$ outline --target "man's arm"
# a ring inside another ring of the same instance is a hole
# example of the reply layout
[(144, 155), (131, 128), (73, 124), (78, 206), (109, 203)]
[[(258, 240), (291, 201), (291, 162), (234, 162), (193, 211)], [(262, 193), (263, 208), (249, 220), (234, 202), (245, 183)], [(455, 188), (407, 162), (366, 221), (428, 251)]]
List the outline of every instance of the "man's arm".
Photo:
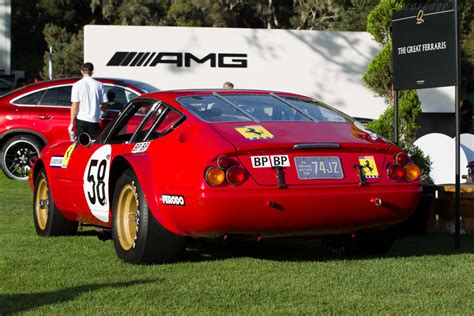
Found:
[(74, 126), (74, 122), (77, 116), (78, 111), (79, 107), (79, 102), (72, 102), (71, 104), (70, 121), (69, 128), (68, 126), (69, 131), (72, 131)]

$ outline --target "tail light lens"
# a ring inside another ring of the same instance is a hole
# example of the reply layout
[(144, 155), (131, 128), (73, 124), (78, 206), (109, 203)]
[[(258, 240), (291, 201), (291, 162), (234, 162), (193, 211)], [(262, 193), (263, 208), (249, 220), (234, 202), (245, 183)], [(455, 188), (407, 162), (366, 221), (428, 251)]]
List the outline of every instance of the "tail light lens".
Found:
[(389, 164), (387, 172), (388, 176), (388, 177), (396, 181), (400, 181), (404, 179), (406, 175), (406, 172), (404, 167), (403, 167), (399, 164), (394, 163), (390, 165)]
[(229, 168), (226, 173), (226, 178), (229, 183), (230, 184), (236, 186), (241, 185), (245, 180), (246, 175), (245, 171), (246, 170), (242, 168), (237, 166), (232, 166), (234, 167)]
[(218, 166), (223, 169), (226, 169), (236, 165), (236, 162), (231, 158), (227, 156), (223, 155), (222, 155), (218, 157), (216, 161)]
[(222, 184), (225, 180), (226, 176), (224, 170), (219, 167), (208, 167), (205, 173), (205, 179), (208, 184), (212, 186), (218, 186)]
[(420, 176), (420, 174), (421, 172), (419, 167), (412, 163), (409, 163), (404, 166), (405, 172), (405, 177), (407, 181), (413, 181), (417, 180)]
[(403, 166), (404, 166), (411, 161), (410, 157), (404, 152), (399, 152), (395, 157), (395, 162), (400, 165)]

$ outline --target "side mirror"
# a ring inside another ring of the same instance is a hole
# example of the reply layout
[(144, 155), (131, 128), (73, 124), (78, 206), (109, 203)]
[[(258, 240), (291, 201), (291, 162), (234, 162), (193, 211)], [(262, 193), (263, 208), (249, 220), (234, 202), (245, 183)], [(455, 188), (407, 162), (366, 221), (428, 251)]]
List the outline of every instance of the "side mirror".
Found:
[(92, 141), (90, 135), (86, 133), (81, 133), (78, 138), (78, 140), (79, 144), (80, 144), (87, 147), (91, 145)]

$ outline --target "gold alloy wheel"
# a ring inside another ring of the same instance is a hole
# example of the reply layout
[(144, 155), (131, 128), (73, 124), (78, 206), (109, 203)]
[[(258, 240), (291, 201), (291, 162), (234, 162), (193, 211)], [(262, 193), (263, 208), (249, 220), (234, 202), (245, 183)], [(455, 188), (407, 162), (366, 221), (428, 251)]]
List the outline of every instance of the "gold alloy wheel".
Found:
[(48, 185), (46, 179), (43, 177), (38, 184), (36, 195), (36, 202), (35, 209), (37, 222), (40, 229), (43, 230), (45, 229), (48, 220), (49, 208)]
[(120, 244), (123, 250), (129, 250), (134, 246), (138, 228), (137, 222), (138, 214), (138, 204), (135, 187), (130, 184), (127, 184), (121, 189), (117, 204), (116, 217), (114, 220), (116, 221), (117, 233)]

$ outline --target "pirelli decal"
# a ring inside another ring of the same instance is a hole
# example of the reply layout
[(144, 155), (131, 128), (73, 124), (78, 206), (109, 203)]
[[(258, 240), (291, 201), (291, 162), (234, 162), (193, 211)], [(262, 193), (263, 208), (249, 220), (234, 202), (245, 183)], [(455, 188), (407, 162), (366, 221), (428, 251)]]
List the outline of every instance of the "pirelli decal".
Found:
[(154, 67), (160, 64), (173, 64), (177, 67), (190, 67), (196, 64), (207, 64), (212, 68), (247, 68), (248, 65), (247, 54), (235, 53), (210, 53), (202, 57), (193, 55), (192, 53), (186, 52), (122, 52), (115, 52), (106, 65), (108, 66), (121, 67)]

